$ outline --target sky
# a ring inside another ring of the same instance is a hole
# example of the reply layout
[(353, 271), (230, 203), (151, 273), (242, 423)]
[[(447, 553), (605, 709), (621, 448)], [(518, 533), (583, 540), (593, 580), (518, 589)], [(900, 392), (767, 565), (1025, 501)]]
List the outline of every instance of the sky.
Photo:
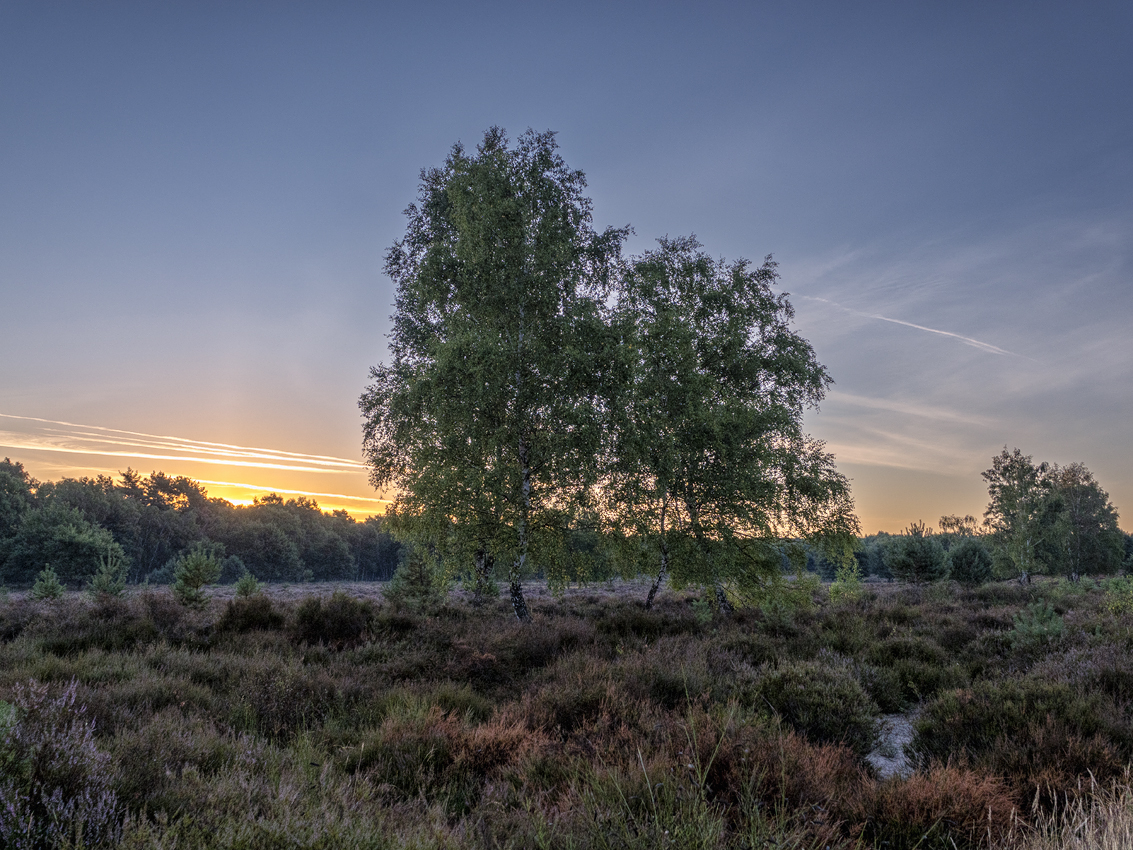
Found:
[(988, 495), (980, 474), (1005, 446), (1053, 463), (1085, 462), (1133, 530), (1133, 5), (1126, 2), (711, 3), (70, 3), (0, 0), (0, 450), (43, 480), (153, 470), (200, 479), (210, 494), (245, 502), (274, 489), (363, 515), (384, 510), (362, 464), (359, 398), (372, 365), (384, 361), (394, 294), (382, 257), (403, 232), (421, 168), (440, 165), (455, 142), (473, 147), (488, 128), (555, 130), (566, 163), (586, 173), (597, 227), (632, 225), (629, 253), (647, 251), (659, 237), (695, 234), (711, 254), (729, 259), (774, 256), (802, 332), (836, 383), (806, 424), (850, 478), (864, 531), (893, 530), (948, 514), (983, 514)]

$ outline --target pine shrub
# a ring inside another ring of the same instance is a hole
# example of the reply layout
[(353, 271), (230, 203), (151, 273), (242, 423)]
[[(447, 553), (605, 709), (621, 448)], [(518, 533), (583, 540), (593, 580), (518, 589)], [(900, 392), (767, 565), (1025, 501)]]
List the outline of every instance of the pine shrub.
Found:
[(91, 578), (88, 584), (88, 591), (94, 598), (119, 597), (123, 594), (125, 588), (128, 568), (127, 563), (120, 550), (108, 549), (105, 556), (99, 556), (100, 568)]
[(37, 574), (36, 580), (30, 591), (30, 596), (37, 600), (53, 600), (61, 598), (65, 592), (65, 587), (49, 564)]
[(255, 595), (261, 592), (261, 585), (253, 574), (246, 568), (235, 584), (235, 591), (237, 596), (245, 598)]
[(980, 539), (968, 537), (953, 546), (948, 553), (950, 576), (953, 580), (970, 587), (981, 585), (991, 580), (993, 572), (993, 562), (991, 554), (986, 545)]
[(176, 560), (174, 567), (172, 591), (177, 600), (187, 607), (202, 607), (206, 600), (203, 589), (206, 585), (215, 583), (221, 575), (221, 563), (215, 554), (208, 546), (198, 545)]

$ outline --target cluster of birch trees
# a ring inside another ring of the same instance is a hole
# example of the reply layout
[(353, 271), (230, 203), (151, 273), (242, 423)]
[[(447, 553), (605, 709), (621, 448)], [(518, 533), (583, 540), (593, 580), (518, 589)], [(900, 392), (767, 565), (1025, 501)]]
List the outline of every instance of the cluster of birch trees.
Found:
[(468, 577), (479, 595), (489, 592), (498, 576), (506, 581), (517, 618), (529, 618), (520, 580), (536, 571), (556, 582), (579, 574), (578, 547), (568, 544), (580, 528), (596, 532), (624, 575), (648, 572), (654, 578), (648, 604), (663, 581), (704, 586), (723, 607), (784, 589), (784, 564), (804, 565), (804, 543), (849, 561), (858, 530), (849, 485), (822, 444), (803, 433), (803, 412), (821, 400), (831, 380), (807, 341), (792, 329), (793, 312), (769, 257), (760, 265), (711, 259), (694, 238), (660, 239), (655, 249), (631, 258), (621, 252), (630, 228), (594, 229), (584, 175), (563, 163), (552, 133), (527, 132), (512, 144), (502, 130), (493, 127), (473, 153), (455, 145), (443, 166), (422, 171), (418, 201), (407, 208), (407, 232), (387, 253), (386, 270), (398, 287), (387, 362), (375, 367), (359, 403), (364, 417), (364, 449), (374, 486), (397, 493), (389, 525), (442, 568)]

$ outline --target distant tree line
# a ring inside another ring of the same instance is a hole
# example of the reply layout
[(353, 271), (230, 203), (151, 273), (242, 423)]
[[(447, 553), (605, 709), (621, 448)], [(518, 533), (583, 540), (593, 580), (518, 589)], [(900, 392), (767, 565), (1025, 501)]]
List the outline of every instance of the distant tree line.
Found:
[[(1062, 466), (1034, 460), (1017, 449), (1004, 449), (982, 475), (989, 487), (989, 503), (982, 522), (971, 516), (942, 516), (938, 533), (921, 522), (913, 523), (901, 534), (879, 533), (860, 538), (855, 554), (861, 575), (918, 582), (952, 578), (971, 585), (993, 579), (1019, 578), (1025, 582), (1032, 575), (1062, 575), (1074, 581), (1085, 574), (1102, 575), (1133, 568), (1133, 535), (1120, 531), (1117, 512), (1089, 469), (1079, 462)], [(807, 569), (832, 579), (837, 568), (818, 551), (809, 550)]]
[(68, 586), (81, 586), (99, 569), (100, 559), (119, 558), (127, 562), (129, 581), (169, 583), (176, 559), (195, 548), (206, 547), (223, 563), (222, 582), (233, 582), (246, 571), (263, 581), (387, 580), (395, 573), (403, 548), (385, 529), (379, 516), (358, 523), (344, 511), (323, 512), (315, 501), (303, 497), (285, 500), (274, 493), (258, 499), (250, 506), (236, 506), (223, 499), (210, 498), (204, 488), (192, 479), (155, 472), (146, 477), (128, 468), (118, 480), (103, 476), (39, 483), (21, 465), (6, 458), (0, 464), (0, 582), (13, 585), (29, 585), (46, 565)]

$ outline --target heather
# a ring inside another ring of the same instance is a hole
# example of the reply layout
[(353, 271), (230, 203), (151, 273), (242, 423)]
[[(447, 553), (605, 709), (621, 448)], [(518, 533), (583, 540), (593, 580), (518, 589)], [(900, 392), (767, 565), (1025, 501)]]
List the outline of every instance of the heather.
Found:
[[(647, 580), (570, 588), (555, 597), (542, 583), (527, 584), (532, 623), (518, 623), (504, 598), (474, 606), (462, 591), (391, 602), (373, 584), (265, 586), (242, 595), (227, 588), (205, 588), (202, 602), (186, 605), (168, 588), (130, 588), (123, 597), (72, 592), (54, 601), (14, 592), (0, 607), (0, 758), (4, 788), (0, 833), (10, 847), (902, 847), (1061, 846), (1066, 811), (1096, 814), (1098, 831), (1128, 828), (1128, 766), (1133, 755), (1133, 620), (1114, 602), (1122, 587), (1054, 579), (1031, 583), (903, 585), (865, 583), (853, 599), (818, 590), (809, 604), (742, 609), (726, 616), (687, 593), (664, 590), (646, 610)], [(869, 755), (885, 748), (879, 720), (901, 714), (914, 725), (905, 771), (882, 777)]]

